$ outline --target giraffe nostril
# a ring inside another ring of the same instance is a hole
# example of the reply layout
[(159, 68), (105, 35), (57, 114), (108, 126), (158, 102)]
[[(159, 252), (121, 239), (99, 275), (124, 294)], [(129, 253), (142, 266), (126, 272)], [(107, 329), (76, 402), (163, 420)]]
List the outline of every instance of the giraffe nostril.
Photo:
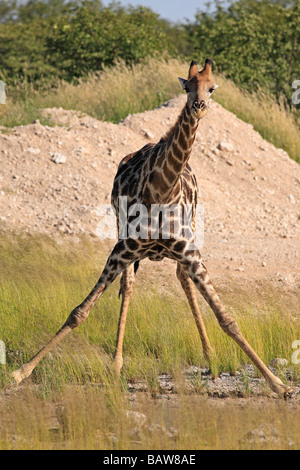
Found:
[(200, 101), (196, 100), (193, 104), (194, 108), (197, 109), (202, 109), (202, 110), (204, 109), (206, 105), (205, 106), (205, 101), (203, 100)]

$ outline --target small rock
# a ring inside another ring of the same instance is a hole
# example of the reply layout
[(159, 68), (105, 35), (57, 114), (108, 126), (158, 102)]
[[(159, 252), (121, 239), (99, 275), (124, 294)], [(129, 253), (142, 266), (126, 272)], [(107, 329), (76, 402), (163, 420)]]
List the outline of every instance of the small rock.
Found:
[(49, 431), (55, 431), (59, 430), (60, 426), (60, 424), (57, 418), (53, 416), (46, 420), (46, 426)]
[(279, 368), (283, 368), (287, 366), (288, 364), (288, 360), (284, 358), (275, 358), (270, 362), (270, 366), (272, 367)]
[(58, 152), (54, 154), (51, 159), (54, 163), (59, 164), (67, 163), (66, 162), (66, 157), (62, 154)]
[(133, 421), (137, 426), (141, 427), (145, 425), (147, 419), (145, 414), (136, 411), (130, 410), (126, 410), (125, 415), (126, 413), (127, 418)]
[(145, 129), (143, 129), (142, 132), (146, 138), (152, 140), (154, 139), (154, 135), (152, 133)]
[(191, 376), (198, 374), (199, 372), (199, 368), (196, 366), (191, 365), (190, 367), (189, 365), (189, 367), (185, 369), (185, 373), (188, 375), (193, 375)]
[(272, 443), (274, 445), (278, 445), (280, 436), (278, 430), (272, 425), (268, 423), (262, 423), (259, 428), (253, 430), (247, 433), (244, 439), (245, 443), (249, 444), (258, 445), (268, 444)]
[(253, 378), (256, 374), (257, 373), (255, 367), (251, 364), (247, 364), (243, 367), (243, 371), (248, 377), (252, 377)]
[(224, 151), (233, 151), (234, 149), (232, 144), (228, 142), (220, 142), (217, 147), (217, 149)]
[(295, 204), (295, 199), (293, 195), (291, 194), (289, 194), (288, 199), (289, 197), (289, 201), (293, 204)]
[(29, 147), (27, 150), (28, 152), (34, 155), (38, 155), (40, 153), (40, 149), (38, 148)]
[(168, 429), (164, 427), (159, 424), (154, 424), (152, 425), (147, 427), (147, 430), (150, 435), (154, 436), (158, 436), (160, 437), (165, 436), (171, 439), (175, 439), (176, 440), (178, 436), (178, 431), (175, 427), (171, 427)]

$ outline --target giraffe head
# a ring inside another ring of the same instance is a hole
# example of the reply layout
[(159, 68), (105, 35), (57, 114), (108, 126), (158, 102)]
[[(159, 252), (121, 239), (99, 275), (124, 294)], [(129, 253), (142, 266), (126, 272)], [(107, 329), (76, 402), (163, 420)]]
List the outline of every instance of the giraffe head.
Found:
[(180, 78), (179, 79), (183, 89), (187, 92), (188, 97), (187, 102), (189, 108), (196, 118), (200, 119), (206, 114), (208, 105), (209, 99), (214, 90), (218, 87), (211, 79), (211, 71), (212, 61), (210, 58), (206, 58), (204, 69), (198, 72), (197, 63), (193, 60), (190, 65), (188, 78), (187, 80)]

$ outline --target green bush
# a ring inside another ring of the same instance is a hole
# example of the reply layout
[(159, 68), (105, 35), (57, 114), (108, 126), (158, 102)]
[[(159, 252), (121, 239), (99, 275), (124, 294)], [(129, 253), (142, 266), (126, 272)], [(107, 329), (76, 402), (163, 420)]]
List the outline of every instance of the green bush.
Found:
[(119, 7), (115, 8), (95, 9), (90, 6), (83, 6), (77, 10), (75, 15), (71, 18), (63, 18), (54, 25), (53, 33), (47, 40), (47, 48), (49, 56), (49, 60), (54, 66), (59, 63), (60, 77), (69, 80), (87, 74), (88, 72), (101, 70), (103, 66), (110, 65), (119, 59), (123, 59), (127, 63), (136, 62), (140, 59), (158, 52), (167, 49), (167, 38), (163, 31), (161, 23), (157, 15), (147, 8), (130, 8), (126, 9)]
[(219, 2), (215, 2), (216, 10), (213, 14), (197, 12), (195, 23), (186, 26), (196, 56), (211, 56), (220, 71), (224, 72), (226, 76), (250, 91), (263, 88), (278, 97), (283, 93), (290, 103), (292, 92), (291, 83), (300, 77), (300, 2), (271, 1), (263, 0), (258, 1), (248, 0), (240, 0), (231, 4), (229, 8), (222, 6)]
[(28, 24), (11, 23), (7, 24), (0, 24), (0, 76), (9, 84), (16, 82), (21, 78), (31, 82), (39, 81), (44, 77), (50, 77), (57, 74), (55, 66), (49, 63), (46, 58), (47, 52), (46, 50), (45, 39), (49, 25), (48, 21), (39, 19), (33, 21)]
[(10, 20), (0, 25), (0, 76), (8, 83), (12, 83), (21, 78), (31, 82), (40, 82), (41, 79), (53, 82), (59, 77), (69, 81), (99, 70), (121, 59), (128, 63), (134, 63), (145, 57), (154, 55), (169, 49), (165, 28), (166, 22), (162, 20), (148, 8), (138, 7), (123, 8), (118, 4), (105, 8), (97, 0), (85, 1), (81, 4), (74, 2), (69, 2), (66, 6), (62, 0), (50, 0), (48, 6), (43, 2), (30, 2), (24, 6), (19, 8), (18, 13), (11, 13)]
[(0, 1), (0, 78), (10, 85), (21, 80), (33, 83), (36, 88), (43, 82), (56, 86), (59, 78), (72, 82), (122, 60), (131, 65), (146, 57), (164, 53), (184, 56), (184, 60), (195, 59), (200, 63), (208, 56), (212, 56), (217, 69), (240, 86), (251, 92), (261, 90), (271, 93), (280, 101), (282, 94), (291, 103), (293, 80), (300, 80), (300, 0), (238, 0), (226, 6), (215, 0), (214, 9), (196, 13), (195, 22), (174, 25), (162, 19), (148, 8), (123, 7), (116, 2), (105, 8), (100, 0), (32, 0), (19, 4), (14, 0)]

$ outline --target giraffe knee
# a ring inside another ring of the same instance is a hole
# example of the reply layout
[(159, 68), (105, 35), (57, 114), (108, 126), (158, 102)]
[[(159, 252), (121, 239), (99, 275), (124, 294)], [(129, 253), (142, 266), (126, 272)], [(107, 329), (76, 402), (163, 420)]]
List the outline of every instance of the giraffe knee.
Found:
[(234, 318), (228, 315), (226, 318), (223, 318), (219, 320), (219, 323), (224, 332), (229, 336), (234, 338), (240, 335), (240, 330), (236, 321)]
[(85, 309), (80, 307), (81, 306), (77, 306), (70, 314), (66, 322), (66, 325), (73, 329), (79, 326), (85, 321), (88, 316), (89, 312)]

